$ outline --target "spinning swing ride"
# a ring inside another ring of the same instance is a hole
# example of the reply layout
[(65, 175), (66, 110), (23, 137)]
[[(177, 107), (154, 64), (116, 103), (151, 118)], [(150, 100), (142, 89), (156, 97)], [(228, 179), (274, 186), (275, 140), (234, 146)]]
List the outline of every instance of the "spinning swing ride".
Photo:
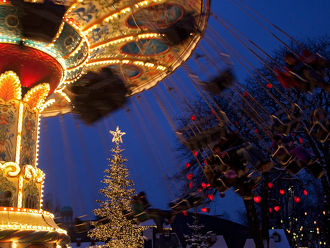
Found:
[[(325, 173), (318, 160), (310, 157), (303, 159), (298, 154), (306, 152), (300, 144), (287, 148), (288, 138), (294, 132), (303, 129), (322, 146), (329, 140), (329, 123), (323, 109), (315, 109), (312, 119), (305, 113), (306, 106), (302, 107), (292, 101), (260, 72), (256, 69), (257, 78), (251, 71), (251, 65), (211, 27), (205, 35), (210, 11), (210, 0), (161, 0), (65, 1), (41, 1), (3, 0), (0, 4), (0, 111), (1, 117), (0, 156), (0, 241), (9, 246), (25, 246), (36, 243), (49, 247), (55, 244), (64, 246), (69, 243), (69, 236), (54, 223), (52, 214), (42, 210), (44, 173), (38, 167), (39, 119), (73, 112), (87, 124), (91, 124), (124, 105), (128, 97), (151, 88), (163, 79), (168, 78), (167, 87), (172, 102), (178, 105), (178, 109), (183, 112), (177, 99), (183, 99), (194, 114), (182, 123), (183, 128), (178, 129), (171, 118), (168, 98), (156, 94), (156, 98), (163, 113), (180, 140), (193, 154), (195, 163), (200, 167), (207, 181), (202, 183), (202, 188), (171, 202), (170, 207), (174, 214), (201, 206), (207, 199), (212, 200), (214, 195), (203, 193), (215, 189), (222, 194), (232, 186), (248, 203), (247, 208), (253, 211), (253, 190), (259, 183), (259, 174), (275, 168), (295, 174), (307, 167), (316, 178), (322, 177)], [(329, 66), (321, 56), (307, 53), (300, 54), (287, 48), (291, 53), (285, 67), (273, 60), (276, 68), (270, 69), (284, 88), (312, 92), (316, 87), (330, 91), (323, 78), (323, 69)], [(282, 112), (271, 113), (255, 99), (234, 76), (232, 58), (251, 75), (260, 87)], [(180, 88), (168, 76), (181, 66), (189, 79), (191, 84), (206, 103), (208, 116), (203, 116), (193, 108)], [(260, 60), (260, 53), (273, 59), (255, 43), (248, 39), (220, 17), (212, 14), (213, 18)], [(215, 95), (221, 96), (228, 103), (234, 100), (222, 92), (228, 88), (236, 95), (235, 104), (231, 106), (240, 118), (238, 122), (229, 118), (214, 99)], [(194, 70), (184, 63), (197, 47), (203, 36), (208, 42), (208, 46), (214, 51), (213, 55), (200, 43), (194, 61), (198, 68), (212, 79), (203, 82)], [(244, 137), (237, 130), (242, 123), (251, 129), (269, 154), (262, 154)], [(211, 74), (212, 69), (219, 73), (215, 78)], [(259, 234), (255, 224), (253, 233)], [(188, 174), (187, 179), (191, 180), (194, 175)], [(280, 97), (286, 102), (287, 107), (280, 101)], [(271, 34), (283, 44), (277, 35)], [(266, 144), (270, 140), (274, 141), (272, 145)]]
[[(0, 241), (4, 247), (26, 247), (36, 243), (41, 247), (66, 246), (70, 240), (65, 230), (60, 229), (55, 223), (52, 214), (42, 210), (43, 202), (43, 186), (45, 175), (38, 167), (39, 122), (41, 118), (76, 112), (88, 125), (117, 108), (121, 107), (127, 97), (150, 88), (177, 69), (183, 62), (187, 60), (201, 38), (207, 23), (209, 10), (209, 1), (197, 0), (151, 0), (137, 1), (133, 0), (109, 1), (45, 1), (1, 0), (0, 5), (0, 111), (1, 118), (0, 155)], [(108, 79), (111, 83), (104, 83), (104, 79)]]

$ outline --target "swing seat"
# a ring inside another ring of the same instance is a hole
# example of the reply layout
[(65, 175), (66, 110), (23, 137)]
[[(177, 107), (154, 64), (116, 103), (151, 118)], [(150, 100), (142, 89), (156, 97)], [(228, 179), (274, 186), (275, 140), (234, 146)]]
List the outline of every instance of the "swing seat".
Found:
[(204, 203), (204, 198), (203, 193), (195, 192), (190, 194), (189, 194), (177, 200), (172, 201), (169, 205), (172, 210), (177, 211), (186, 211), (192, 208), (198, 207)]
[(286, 170), (290, 173), (295, 175), (299, 173), (303, 168), (297, 161), (294, 160), (292, 161), (287, 165)]
[(281, 121), (277, 116), (273, 115), (271, 117), (271, 129), (273, 132), (275, 131), (281, 134), (289, 134), (287, 133), (291, 130), (289, 130), (289, 126)]
[(272, 158), (275, 159), (280, 162), (281, 165), (285, 166), (290, 162), (292, 161), (293, 157), (286, 148), (282, 145), (278, 146), (277, 150), (272, 154)]
[(145, 212), (147, 211), (145, 211), (138, 213), (134, 213), (134, 218), (137, 222), (138, 224), (146, 221), (150, 219), (149, 215)]
[(322, 165), (320, 164), (318, 160), (313, 160), (315, 161), (312, 161), (307, 165), (306, 170), (311, 174), (317, 179), (319, 179), (323, 176), (324, 176), (326, 172)]
[(326, 142), (328, 140), (330, 133), (326, 127), (321, 123), (318, 121), (316, 121), (311, 128), (309, 132), (309, 135), (313, 136), (314, 138), (318, 140), (322, 143)]
[(222, 178), (218, 178), (217, 181), (216, 187), (217, 191), (222, 192), (224, 192), (231, 188), (233, 186), (228, 186), (224, 181)]
[(81, 219), (77, 218), (75, 218), (74, 221), (74, 231), (77, 233), (84, 233), (89, 231), (90, 229), (90, 225), (88, 221), (82, 221)]
[(218, 137), (224, 134), (225, 130), (224, 126), (216, 126), (216, 127), (208, 129), (195, 136), (189, 138), (184, 140), (181, 139), (183, 144), (189, 149), (192, 150), (198, 150), (202, 148), (206, 147), (211, 143), (218, 139)]

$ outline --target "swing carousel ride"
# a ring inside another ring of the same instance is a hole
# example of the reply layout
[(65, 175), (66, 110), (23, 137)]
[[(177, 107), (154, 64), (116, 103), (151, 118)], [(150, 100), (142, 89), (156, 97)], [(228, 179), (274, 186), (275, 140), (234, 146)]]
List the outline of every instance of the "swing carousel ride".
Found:
[[(132, 0), (67, 1), (59, 2), (44, 1), (0, 0), (0, 132), (0, 241), (3, 247), (26, 247), (30, 245), (44, 247), (64, 246), (70, 242), (67, 232), (56, 225), (52, 214), (43, 210), (43, 186), (45, 175), (38, 167), (38, 156), (39, 126), (40, 118), (73, 112), (79, 114), (84, 121), (89, 124), (123, 105), (127, 97), (155, 86), (160, 81), (177, 69), (180, 65), (188, 59), (203, 35), (207, 23), (209, 10), (209, 1), (197, 0), (146, 0), (142, 1)], [(106, 104), (92, 97), (108, 99)], [(111, 77), (110, 83), (105, 84), (103, 79)]]

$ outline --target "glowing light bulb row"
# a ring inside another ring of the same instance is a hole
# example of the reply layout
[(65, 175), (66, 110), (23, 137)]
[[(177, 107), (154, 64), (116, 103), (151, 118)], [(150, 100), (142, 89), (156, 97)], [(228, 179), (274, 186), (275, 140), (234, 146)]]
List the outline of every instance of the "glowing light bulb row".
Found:
[(31, 214), (40, 215), (45, 215), (43, 216), (54, 218), (54, 214), (51, 213), (47, 211), (45, 211), (41, 209), (40, 210), (34, 209), (14, 207), (0, 207), (0, 212), (3, 211), (11, 212)]
[(41, 113), (47, 108), (54, 104), (56, 101), (53, 97), (52, 99), (50, 99), (44, 103), (40, 110), (40, 114)]
[(103, 43), (96, 44), (91, 47), (91, 51), (113, 45), (117, 45), (118, 44), (135, 40), (136, 38), (139, 39), (154, 38), (161, 37), (162, 35), (158, 33), (147, 33), (143, 34), (140, 34), (134, 37), (133, 35), (113, 40)]
[(148, 62), (138, 61), (133, 61), (125, 59), (124, 60), (120, 60), (116, 59), (118, 60), (103, 60), (91, 62), (86, 65), (89, 66), (103, 65), (120, 64), (136, 64), (134, 65), (150, 68), (156, 68), (157, 70), (164, 71), (167, 69), (165, 66), (160, 65), (156, 65), (152, 63)]
[(7, 225), (0, 225), (0, 229), (3, 230), (16, 230), (33, 231), (51, 231), (60, 233), (67, 234), (67, 231), (63, 230), (63, 229), (46, 226), (39, 226), (24, 224), (9, 224)]

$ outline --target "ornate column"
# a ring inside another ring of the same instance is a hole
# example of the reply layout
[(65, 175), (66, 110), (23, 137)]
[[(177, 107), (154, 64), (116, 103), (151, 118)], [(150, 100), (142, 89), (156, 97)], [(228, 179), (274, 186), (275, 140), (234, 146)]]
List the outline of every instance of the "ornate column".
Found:
[(69, 240), (65, 230), (58, 228), (54, 221), (52, 214), (42, 210), (43, 185), (45, 174), (37, 167), (38, 163), (38, 152), (40, 111), (50, 103), (45, 101), (51, 87), (46, 83), (38, 84), (30, 89), (24, 94), (25, 88), (21, 86), (18, 76), (13, 71), (8, 71), (0, 74), (0, 243), (10, 245), (14, 248), (22, 247), (26, 247), (34, 243), (42, 244), (43, 247), (68, 244)]

